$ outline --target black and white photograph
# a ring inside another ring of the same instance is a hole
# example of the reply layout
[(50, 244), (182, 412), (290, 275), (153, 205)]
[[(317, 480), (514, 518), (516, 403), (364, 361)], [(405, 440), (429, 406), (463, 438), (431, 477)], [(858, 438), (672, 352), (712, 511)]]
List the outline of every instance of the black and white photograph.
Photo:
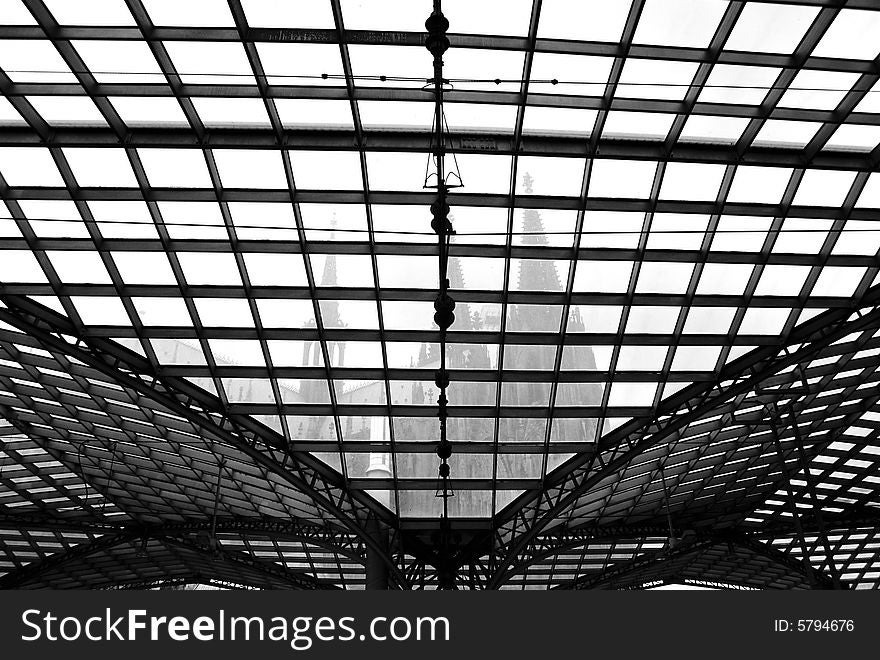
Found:
[[(869, 0), (1, 0), (0, 21), (0, 591), (9, 607), (0, 624), (16, 641), (49, 640), (53, 656), (79, 640), (199, 640), (282, 639), (285, 657), (306, 638), (296, 619), (237, 620), (215, 609), (189, 620), (157, 603), (233, 603), (247, 592), (308, 591), (283, 597), (304, 614), (319, 592), (424, 592), (407, 596), (333, 596), (333, 640), (362, 639), (398, 658), (383, 639), (434, 650), (474, 613), (508, 601), (519, 618), (484, 624), (487, 636), (530, 636), (528, 607), (569, 617), (579, 601), (626, 616), (626, 601), (651, 611), (768, 602), (740, 592), (872, 591), (880, 588), (880, 1)], [(792, 644), (834, 639), (838, 649), (872, 627), (868, 595), (802, 595), (778, 603), (817, 603), (815, 612), (784, 607), (731, 635), (772, 634)], [(113, 600), (123, 623), (86, 618), (86, 608)], [(378, 616), (346, 622), (345, 602), (358, 602)], [(546, 595), (450, 596), (438, 592), (555, 592)], [(565, 594), (588, 591), (680, 592), (666, 595)], [(138, 611), (135, 598), (163, 598)], [(188, 642), (170, 653), (199, 652)]]

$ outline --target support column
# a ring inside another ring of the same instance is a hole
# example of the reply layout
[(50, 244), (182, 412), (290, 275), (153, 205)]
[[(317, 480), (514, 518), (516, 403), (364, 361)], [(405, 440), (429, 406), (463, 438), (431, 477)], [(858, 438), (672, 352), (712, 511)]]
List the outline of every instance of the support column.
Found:
[[(389, 567), (382, 554), (368, 546), (366, 550), (366, 590), (389, 590)], [(387, 533), (380, 528), (378, 521), (372, 520), (367, 527), (368, 532), (382, 549), (387, 551), (388, 545)]]

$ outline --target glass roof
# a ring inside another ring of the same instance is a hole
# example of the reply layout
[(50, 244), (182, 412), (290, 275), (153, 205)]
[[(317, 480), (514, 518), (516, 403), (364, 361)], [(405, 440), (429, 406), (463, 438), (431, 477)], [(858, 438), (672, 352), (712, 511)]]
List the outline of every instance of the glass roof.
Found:
[[(0, 4), (0, 237), (0, 289), (5, 309), (25, 298), (80, 334), (137, 355), (160, 377), (186, 384), (226, 413), (271, 435), (403, 524), (437, 518), (436, 487), (438, 327), (432, 322), (438, 253), (428, 208), (435, 194), (425, 186), (433, 116), (430, 55), (422, 46), (429, 1), (247, 1), (190, 3), (153, 0), (82, 2), (7, 0)], [(444, 60), (450, 150), (464, 186), (451, 191), (450, 287), (458, 307), (448, 338), (453, 485), (449, 515), (481, 525), (504, 519), (570, 460), (589, 455), (618, 429), (649, 425), (683, 389), (711, 388), (735, 361), (786, 345), (813, 316), (857, 309), (877, 277), (880, 142), (880, 89), (875, 64), (880, 14), (861, 1), (841, 10), (835, 2), (646, 1), (469, 3), (446, 1), (452, 46)], [(636, 461), (620, 472), (620, 490), (582, 493), (552, 525), (626, 519), (657, 503), (658, 476)], [(154, 480), (180, 450), (180, 470), (194, 469), (184, 450), (149, 413), (131, 413), (169, 453), (160, 460), (134, 442), (122, 452), (135, 480), (144, 461)], [(286, 515), (309, 500), (272, 482), (273, 494), (223, 493), (226, 515), (261, 498)], [(671, 475), (715, 465), (714, 456), (735, 451), (732, 437), (681, 458), (655, 458)], [(873, 460), (876, 422), (856, 444), (816, 450), (820, 462)], [(20, 351), (40, 344), (9, 336), (2, 361), (28, 373), (48, 365)], [(523, 589), (578, 578), (575, 569), (536, 566), (520, 576)], [(140, 505), (130, 485), (87, 506), (129, 516)], [(176, 515), (209, 512), (211, 493), (186, 493), (161, 505)], [(337, 559), (328, 582), (360, 584), (348, 559)], [(699, 509), (704, 486), (680, 486), (677, 507)], [(215, 472), (247, 461), (230, 445), (212, 457)], [(746, 502), (741, 519), (773, 517), (776, 505)], [(326, 514), (304, 509), (297, 514), (314, 522)], [(82, 502), (67, 485), (58, 496)]]

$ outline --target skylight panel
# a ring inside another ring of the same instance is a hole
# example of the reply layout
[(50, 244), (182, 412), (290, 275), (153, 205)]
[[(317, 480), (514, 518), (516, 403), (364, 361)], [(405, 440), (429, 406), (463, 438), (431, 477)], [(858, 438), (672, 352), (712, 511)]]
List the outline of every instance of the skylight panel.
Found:
[(524, 134), (565, 135), (570, 135), (578, 137), (585, 137), (590, 135), (596, 119), (597, 111), (592, 109), (572, 108), (560, 108), (528, 105), (525, 110), (522, 129)]
[[(422, 129), (426, 131), (431, 129), (433, 120), (434, 104), (426, 102), (384, 100), (380, 101), (358, 100), (358, 106), (362, 125), (365, 129), (378, 128), (401, 128)], [(454, 104), (446, 103), (444, 109), (448, 116), (450, 108)], [(457, 127), (453, 122), (449, 121), (450, 129), (454, 131)]]
[(577, 0), (546, 0), (542, 3), (538, 31), (538, 38), (546, 38), (591, 41), (618, 42), (621, 38), (632, 0), (606, 0), (600, 3), (584, 2)]
[(256, 98), (193, 97), (192, 102), (203, 124), (207, 127), (229, 126), (234, 127), (261, 126), (265, 127), (271, 125), (263, 99)]
[[(863, 207), (880, 208), (880, 173), (874, 173), (871, 174), (856, 203), (856, 207)], [(0, 164), (1, 169), (3, 164)]]
[(94, 251), (47, 251), (46, 254), (63, 283), (111, 284), (111, 279), (98, 253)]
[(714, 371), (716, 365), (721, 352), (721, 347), (715, 346), (680, 346), (676, 348), (675, 353), (671, 367), (671, 371)]
[(347, 254), (332, 255), (312, 253), (308, 256), (317, 287), (352, 287), (356, 288), (373, 287), (374, 281), (372, 263), (369, 255)]
[(633, 267), (633, 263), (629, 261), (591, 261), (581, 260), (577, 264), (573, 286), (573, 291), (582, 292), (617, 293), (625, 293), (628, 289)]
[(110, 101), (122, 120), (131, 127), (150, 125), (189, 125), (177, 100), (173, 97), (139, 97), (109, 97)]
[[(443, 56), (444, 67), (443, 76), (452, 80), (456, 90), (473, 90), (477, 89), (498, 91), (519, 92), (521, 85), (518, 79), (522, 77), (525, 53), (521, 51), (463, 48), (451, 48)], [(500, 84), (496, 84), (495, 80), (501, 80)]]
[(299, 254), (247, 253), (243, 255), (249, 280), (252, 286), (307, 286), (307, 279), (303, 259)]
[(731, 34), (725, 44), (725, 50), (792, 54), (821, 9), (817, 7), (760, 3), (746, 3)]
[(221, 185), (226, 188), (287, 189), (287, 181), (280, 152), (273, 150), (221, 149), (214, 149), (213, 153), (220, 176)]
[(182, 41), (165, 41), (164, 45), (182, 82), (189, 84), (248, 85), (256, 85), (251, 67), (242, 44), (238, 42)]
[(194, 301), (201, 323), (208, 327), (245, 327), (250, 328), (254, 327), (253, 320), (247, 300), (241, 299), (215, 298), (195, 298)]
[(663, 367), (669, 348), (666, 346), (645, 346), (628, 344), (628, 345), (621, 346), (616, 367), (616, 371), (660, 371)]
[(223, 240), (228, 239), (228, 234), (225, 228), (219, 205), (215, 202), (189, 202), (161, 201), (157, 203), (166, 229), (170, 237), (178, 239), (185, 239), (190, 238)]
[(655, 213), (651, 225), (651, 231), (647, 245), (647, 249), (694, 250), (699, 250), (705, 237), (703, 232), (707, 228), (709, 217), (704, 215), (667, 213)]
[(157, 239), (158, 235), (148, 208), (144, 202), (131, 200), (92, 200), (87, 204), (104, 238), (150, 238)]
[[(428, 206), (406, 205), (375, 205), (371, 206), (373, 226), (376, 241), (390, 241), (416, 243), (436, 243), (436, 235), (430, 228), (431, 215)], [(472, 231), (471, 226), (467, 225), (468, 231)]]
[(319, 204), (301, 203), (299, 206), (304, 227), (306, 231), (306, 237), (310, 241), (366, 240), (366, 235), (359, 232), (366, 232), (367, 228), (365, 207), (361, 204)]
[(263, 202), (228, 202), (228, 208), (235, 226), (236, 235), (239, 239), (248, 240), (276, 239), (281, 240), (297, 240), (296, 225), (292, 207), (289, 203)]
[(58, 126), (84, 124), (100, 124), (106, 126), (106, 121), (90, 97), (83, 96), (27, 96), (26, 98), (45, 121), (51, 125)]
[(424, 289), (438, 289), (438, 274), (437, 269), (432, 267), (436, 261), (435, 257), (424, 255), (378, 255), (377, 260), (380, 287), (389, 288), (407, 289), (411, 288)]
[[(398, 46), (353, 44), (348, 47), (352, 73), (356, 77), (355, 84), (362, 87), (371, 86), (413, 88), (420, 89), (426, 85), (426, 79), (431, 77), (433, 69), (431, 54), (424, 48), (417, 46)], [(387, 80), (381, 80), (381, 76), (385, 76)]]
[(683, 100), (699, 66), (696, 62), (626, 58), (616, 93), (618, 97), (629, 98)]
[[(344, 346), (344, 350), (331, 351), (330, 356), (330, 366), (335, 368), (339, 367), (362, 368), (370, 368), (375, 369), (382, 368), (383, 362), (380, 342), (364, 341), (345, 341), (339, 343), (340, 348)], [(389, 350), (398, 345), (392, 344), (388, 346)]]
[(767, 120), (755, 138), (754, 145), (762, 144), (792, 148), (802, 148), (811, 140), (822, 124), (817, 122), (774, 120)]
[(687, 291), (693, 268), (693, 264), (664, 262), (644, 262), (640, 269), (636, 291), (640, 293), (659, 293), (682, 294)]
[(482, 131), (512, 133), (515, 127), (517, 112), (517, 106), (511, 105), (463, 103), (445, 103), (444, 112), (451, 132), (467, 131)]
[(176, 0), (142, 0), (154, 26), (214, 27), (234, 27), (235, 23), (227, 3), (222, 0), (201, 0), (197, 2), (180, 2)]
[(631, 306), (628, 316), (625, 329), (626, 334), (670, 334), (674, 332), (681, 308), (670, 306), (640, 306)]
[(824, 146), (825, 149), (840, 149), (860, 151), (872, 151), (880, 142), (880, 126), (872, 125), (850, 124), (844, 124), (839, 127)]
[(623, 308), (619, 306), (603, 305), (572, 305), (569, 310), (566, 328), (567, 333), (578, 333), (609, 334), (618, 332)]
[(90, 297), (72, 296), (71, 300), (84, 325), (102, 325), (129, 326), (131, 321), (121, 301), (114, 297)]
[(319, 300), (320, 312), (324, 328), (337, 329), (341, 328), (364, 329), (379, 329), (377, 305), (373, 300)]
[(593, 161), (589, 190), (589, 196), (595, 198), (609, 197), (614, 198), (649, 198), (656, 170), (656, 163), (649, 161), (636, 161), (605, 159), (597, 159)]
[(648, 407), (652, 406), (657, 390), (657, 382), (616, 382), (611, 385), (608, 402), (609, 407)]
[(710, 249), (714, 251), (731, 252), (759, 252), (767, 236), (767, 232), (772, 222), (772, 218), (751, 216), (731, 216), (727, 215), (721, 217), (713, 237)]
[(725, 143), (734, 143), (738, 141), (749, 122), (749, 118), (739, 117), (731, 117), (708, 115), (695, 115), (691, 114), (688, 118), (679, 138), (684, 141), (703, 141)]
[(0, 261), (0, 281), (8, 282), (46, 283), (47, 279), (34, 254), (29, 250), (3, 250), (3, 257)]
[(0, 97), (0, 124), (7, 125), (23, 125), (27, 123), (6, 97)]
[(175, 149), (139, 148), (137, 152), (151, 187), (211, 188), (212, 184), (202, 151), (198, 149)]
[(353, 129), (353, 123), (350, 102), (342, 100), (320, 99), (285, 99), (279, 98), (274, 100), (280, 120), (285, 128), (301, 128), (312, 127)]
[(132, 302), (143, 325), (150, 327), (157, 326), (169, 326), (173, 327), (190, 326), (192, 321), (183, 298), (149, 297), (134, 297)]
[(656, 138), (662, 139), (666, 137), (676, 117), (674, 114), (666, 113), (632, 112), (612, 110), (607, 114), (603, 130), (603, 137)]
[(138, 185), (125, 151), (118, 148), (64, 148), (63, 153), (80, 187), (131, 187), (136, 188)]
[[(446, 0), (443, 6), (444, 13), (450, 20), (450, 33), (525, 36), (529, 32), (532, 4), (532, 0), (491, 0), (487, 2), (474, 3), (470, 0)], [(426, 6), (425, 11), (429, 11)]]
[(166, 79), (146, 42), (142, 41), (77, 40), (71, 42), (96, 80), (101, 83), (165, 83)]
[(72, 2), (68, 0), (43, 0), (57, 22), (62, 25), (96, 25), (117, 26), (136, 25), (135, 21), (125, 4), (124, 0), (89, 0), (85, 2)]
[(633, 43), (700, 48), (704, 48), (709, 45), (728, 4), (727, 0), (702, 0), (696, 5), (690, 0), (646, 0), (634, 37)]
[(0, 24), (7, 25), (35, 25), (36, 21), (20, 0), (7, 0), (0, 3)]
[(528, 194), (579, 197), (582, 186), (585, 166), (585, 161), (579, 158), (544, 157), (522, 156), (518, 159), (518, 173), (516, 189), (516, 194)]
[(124, 284), (172, 285), (176, 285), (177, 282), (167, 257), (163, 252), (144, 252), (126, 251), (111, 253)]
[(266, 366), (260, 343), (254, 340), (224, 339), (209, 339), (208, 342), (212, 353), (217, 363), (247, 366)]
[(755, 292), (755, 296), (798, 296), (811, 269), (807, 266), (772, 264), (764, 267)]
[(26, 40), (20, 39), (0, 39), (0, 66), (13, 82), (54, 83), (77, 83), (76, 78), (52, 44), (49, 40), (41, 39)]
[(792, 205), (823, 206), (838, 206), (842, 205), (849, 191), (856, 176), (856, 172), (825, 170), (807, 169), (800, 183)]
[[(609, 57), (537, 52), (534, 55), (530, 72), (529, 94), (547, 94), (589, 96), (602, 96), (613, 64), (613, 59)], [(558, 80), (557, 84), (553, 84), (552, 80)]]
[(702, 334), (728, 334), (738, 308), (732, 307), (692, 307), (688, 312), (686, 321), (682, 333), (691, 335)]
[(778, 204), (781, 200), (792, 174), (792, 170), (785, 168), (750, 166), (738, 166), (727, 198), (727, 202), (736, 202)]
[(178, 252), (177, 256), (186, 279), (189, 285), (224, 285), (241, 286), (242, 284), (235, 258), (231, 253)]
[(839, 236), (832, 250), (832, 254), (875, 255), (880, 249), (880, 225), (873, 221), (848, 220), (843, 231)]
[(776, 241), (773, 245), (773, 253), (806, 254), (817, 254), (825, 241), (832, 224), (832, 220), (825, 220), (817, 218), (786, 218), (782, 225), (782, 230), (776, 236)]
[(703, 267), (696, 291), (696, 295), (743, 295), (753, 271), (753, 266), (749, 264), (707, 263)]
[[(501, 156), (465, 153), (459, 153), (456, 158), (464, 186), (461, 192), (490, 194), (495, 193), (508, 193), (510, 186), (510, 173), (512, 165), (512, 158), (508, 156)], [(454, 178), (447, 182), (454, 183)]]
[(727, 167), (723, 165), (676, 162), (671, 162), (666, 165), (659, 196), (662, 199), (669, 199), (699, 201), (714, 201), (718, 196), (720, 187)]
[(0, 172), (9, 186), (41, 186), (64, 187), (64, 183), (49, 150), (41, 147), (0, 147)]
[(830, 266), (824, 266), (810, 294), (814, 296), (824, 296), (849, 297), (854, 295), (866, 272), (866, 268), (862, 267)]
[(363, 180), (359, 155), (355, 152), (345, 151), (291, 151), (290, 155), (292, 168), (297, 189), (340, 190), (361, 190), (363, 186)]
[(561, 247), (571, 247), (573, 240), (573, 234), (577, 219), (577, 212), (573, 210), (553, 209), (543, 209), (539, 210), (529, 209), (516, 209), (514, 216), (514, 230), (517, 235), (513, 236), (513, 245), (533, 245), (537, 244)]
[(776, 308), (751, 307), (746, 312), (738, 330), (738, 335), (781, 335), (790, 315), (791, 310), (784, 308), (780, 309)]
[(580, 244), (580, 248), (612, 248), (635, 249), (638, 245), (646, 214), (638, 212), (586, 211)]
[(859, 74), (851, 73), (811, 70), (800, 70), (778, 103), (779, 107), (792, 107), (808, 109), (818, 109), (833, 110), (843, 99), (859, 78)]
[[(506, 243), (505, 237), (507, 230), (507, 210), (502, 208), (470, 207), (456, 206), (451, 209), (450, 218), (458, 233), (452, 237), (452, 244), (463, 244), (502, 245)], [(429, 223), (430, 218), (426, 218)]]
[[(345, 81), (340, 78), (344, 73), (339, 47), (334, 44), (294, 43), (272, 43), (262, 42), (255, 45), (269, 85), (320, 85), (345, 87)], [(325, 74), (331, 77), (325, 80), (321, 78)]]
[(287, 0), (242, 0), (242, 4), (249, 27), (281, 27), (307, 29), (335, 29), (334, 21), (331, 4), (325, 0), (298, 0), (294, 3)]
[[(279, 328), (300, 329), (310, 327), (314, 327), (315, 323), (313, 305), (311, 300), (303, 299), (257, 299), (257, 306), (262, 326), (268, 328)], [(273, 353), (273, 363), (275, 358)]]
[(699, 96), (699, 102), (751, 105), (759, 105), (763, 100), (776, 81), (781, 70), (777, 68), (739, 65), (715, 64)]
[(841, 9), (834, 21), (811, 54), (818, 57), (842, 58), (868, 60), (874, 59), (880, 52), (880, 46), (876, 39), (876, 35), (880, 30), (880, 14), (876, 11), (849, 9)]
[[(411, 0), (385, 0), (381, 11), (377, 11), (375, 3), (368, 0), (341, 0), (342, 15), (345, 28), (349, 30), (371, 30), (394, 31), (425, 32), (424, 22), (431, 11), (431, 5), (426, 2), (415, 2)], [(454, 25), (450, 25), (450, 32), (456, 32)], [(444, 12), (448, 17), (450, 12)]]
[(80, 218), (80, 214), (75, 203), (69, 200), (20, 200), (19, 204), (22, 211), (29, 220), (31, 228), (38, 237), (66, 237), (89, 238), (89, 234), (85, 225)]

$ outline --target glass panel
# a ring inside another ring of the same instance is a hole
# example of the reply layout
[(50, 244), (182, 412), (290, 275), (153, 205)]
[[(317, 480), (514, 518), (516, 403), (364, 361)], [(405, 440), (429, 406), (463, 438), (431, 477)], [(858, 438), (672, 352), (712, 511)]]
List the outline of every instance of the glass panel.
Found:
[(680, 307), (664, 306), (632, 306), (629, 311), (625, 332), (629, 334), (653, 333), (662, 334), (670, 334), (674, 331), (678, 321), (680, 311)]
[(225, 85), (255, 85), (256, 83), (242, 43), (199, 41), (165, 41), (164, 45), (182, 82), (186, 84)]
[(876, 34), (880, 27), (880, 15), (873, 11), (850, 9), (841, 9), (834, 21), (813, 51), (813, 55), (819, 57), (845, 58), (871, 60), (877, 56), (880, 48), (871, 36)]
[(656, 169), (656, 163), (649, 161), (606, 160), (594, 160), (590, 181), (589, 196), (595, 198), (607, 197), (642, 198), (649, 198)]
[(220, 176), (221, 185), (227, 188), (264, 188), (287, 189), (287, 182), (280, 153), (276, 151), (267, 151), (236, 149), (215, 149), (213, 153)]
[(729, 3), (723, 0), (701, 0), (698, 12), (690, 0), (647, 0), (642, 11), (634, 38), (634, 43), (640, 43), (686, 47), (703, 48), (708, 46)]
[(754, 52), (792, 53), (819, 12), (819, 8), (765, 3), (748, 3), (744, 7), (731, 34), (725, 43), (725, 49)]
[(612, 58), (593, 56), (537, 52), (534, 56), (530, 73), (529, 92), (535, 94), (574, 95), (579, 96), (602, 96), (613, 62)]
[(9, 186), (41, 186), (64, 187), (64, 183), (48, 149), (32, 147), (0, 147), (0, 171)]
[(621, 36), (632, 0), (607, 0), (599, 4), (578, 2), (577, 0), (546, 0), (542, 3), (537, 37), (544, 38), (568, 39), (592, 41), (618, 42)]
[(622, 71), (619, 85), (617, 91), (618, 96), (626, 98), (635, 98), (681, 100), (685, 97), (699, 65), (691, 62), (627, 58)]
[(291, 164), (297, 189), (362, 190), (363, 185), (360, 160), (356, 153), (347, 152), (301, 151), (296, 151), (291, 154)]
[(253, 327), (253, 318), (247, 301), (243, 299), (205, 298), (194, 298), (196, 309), (202, 324), (209, 327)]
[(211, 188), (212, 184), (202, 152), (196, 149), (146, 149), (140, 148), (138, 153), (149, 183), (152, 187), (178, 187)]

